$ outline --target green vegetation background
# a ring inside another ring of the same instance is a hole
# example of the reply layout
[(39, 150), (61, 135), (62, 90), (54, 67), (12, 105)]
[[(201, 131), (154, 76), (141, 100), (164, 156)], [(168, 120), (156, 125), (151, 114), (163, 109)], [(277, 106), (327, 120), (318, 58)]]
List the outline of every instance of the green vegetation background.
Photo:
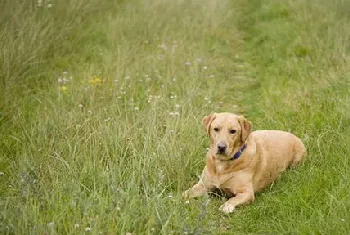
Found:
[[(271, 234), (348, 234), (350, 230), (350, 99), (349, 95), (350, 81), (350, 3), (346, 0), (192, 0), (101, 1), (95, 0), (25, 1), (2, 0), (0, 11), (0, 234)], [(254, 204), (237, 209), (231, 216), (223, 215), (217, 210), (222, 202), (219, 198), (204, 198), (187, 202), (181, 199), (181, 192), (190, 186), (197, 180), (203, 166), (208, 141), (201, 125), (201, 117), (215, 111), (227, 111), (243, 114), (253, 122), (255, 129), (278, 129), (290, 131), (302, 138), (308, 149), (308, 159), (301, 167), (289, 171), (263, 193), (258, 194)]]

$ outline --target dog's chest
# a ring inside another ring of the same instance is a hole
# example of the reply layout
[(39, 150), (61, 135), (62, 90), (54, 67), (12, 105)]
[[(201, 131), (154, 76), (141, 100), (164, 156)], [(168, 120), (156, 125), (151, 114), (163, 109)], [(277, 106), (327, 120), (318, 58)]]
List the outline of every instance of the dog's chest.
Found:
[(211, 184), (217, 188), (221, 188), (221, 189), (225, 188), (228, 184), (231, 184), (231, 182), (234, 178), (234, 173), (230, 173), (228, 174), (224, 172), (227, 170), (227, 166), (222, 164), (217, 164), (216, 167), (216, 174), (213, 174), (211, 178)]
[(233, 186), (234, 184), (234, 174), (226, 174), (224, 175), (218, 176), (218, 175), (210, 179), (210, 183), (213, 187), (224, 190), (226, 194), (227, 193), (229, 192), (234, 193), (230, 191)]
[(216, 172), (218, 172), (220, 174), (226, 170), (227, 166), (223, 164), (217, 164), (216, 167)]

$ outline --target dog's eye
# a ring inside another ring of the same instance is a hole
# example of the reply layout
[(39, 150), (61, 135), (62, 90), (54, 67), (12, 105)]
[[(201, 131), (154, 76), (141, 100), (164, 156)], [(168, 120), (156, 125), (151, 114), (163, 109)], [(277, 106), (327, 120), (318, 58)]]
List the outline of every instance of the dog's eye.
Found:
[(220, 131), (219, 130), (219, 128), (215, 127), (214, 130), (216, 132)]
[(236, 132), (236, 130), (230, 130), (230, 132), (229, 130), (230, 134), (235, 134)]

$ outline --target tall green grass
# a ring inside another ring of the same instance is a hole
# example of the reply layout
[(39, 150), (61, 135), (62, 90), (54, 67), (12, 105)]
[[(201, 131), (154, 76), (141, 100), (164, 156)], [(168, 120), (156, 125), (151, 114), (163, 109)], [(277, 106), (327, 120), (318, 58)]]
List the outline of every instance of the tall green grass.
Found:
[[(345, 0), (331, 4), (325, 0), (202, 1), (162, 0), (132, 1), (42, 1), (40, 7), (36, 1), (8, 1), (0, 9), (0, 108), (0, 233), (7, 234), (202, 234), (346, 234), (349, 230), (349, 132), (349, 19), (346, 9), (350, 7)], [(291, 131), (301, 137), (308, 147), (309, 156), (304, 165), (288, 172), (265, 192), (258, 195), (255, 204), (240, 208), (230, 216), (223, 215), (217, 210), (222, 200), (208, 197), (186, 202), (179, 195), (196, 181), (204, 165), (204, 157), (208, 143), (200, 121), (203, 116), (214, 111), (227, 111), (245, 114), (253, 123), (256, 129), (279, 129)]]
[(349, 19), (343, 10), (350, 8), (345, 1), (337, 1), (331, 7), (327, 1), (300, 1), (287, 2), (283, 1), (257, 1), (241, 2), (243, 11), (238, 20), (240, 30), (244, 32), (245, 48), (245, 58), (255, 69), (260, 86), (260, 93), (252, 112), (252, 116), (258, 109), (262, 116), (255, 115), (256, 128), (281, 129), (292, 131), (301, 137), (307, 146), (309, 155), (307, 161), (299, 170), (290, 172), (269, 191), (261, 195), (264, 201), (261, 205), (257, 204), (257, 208), (249, 208), (249, 219), (259, 218), (259, 225), (253, 222), (244, 224), (244, 230), (256, 233), (265, 233), (269, 231), (278, 233), (305, 234), (347, 234), (349, 230), (349, 198), (346, 192), (349, 191), (348, 181), (349, 163), (349, 106), (350, 102), (349, 91), (350, 86), (349, 71)]

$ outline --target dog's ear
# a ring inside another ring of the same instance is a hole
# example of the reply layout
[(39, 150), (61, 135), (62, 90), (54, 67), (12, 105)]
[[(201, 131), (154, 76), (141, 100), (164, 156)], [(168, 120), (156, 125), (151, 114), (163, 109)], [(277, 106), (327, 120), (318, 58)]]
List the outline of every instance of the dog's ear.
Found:
[(210, 134), (210, 126), (212, 122), (216, 117), (215, 113), (212, 114), (207, 116), (205, 116), (202, 120), (202, 121), (208, 135)]
[(250, 122), (242, 116), (239, 116), (238, 120), (241, 127), (241, 136), (242, 142), (245, 142), (249, 135), (251, 134), (252, 130), (253, 127), (251, 122)]

